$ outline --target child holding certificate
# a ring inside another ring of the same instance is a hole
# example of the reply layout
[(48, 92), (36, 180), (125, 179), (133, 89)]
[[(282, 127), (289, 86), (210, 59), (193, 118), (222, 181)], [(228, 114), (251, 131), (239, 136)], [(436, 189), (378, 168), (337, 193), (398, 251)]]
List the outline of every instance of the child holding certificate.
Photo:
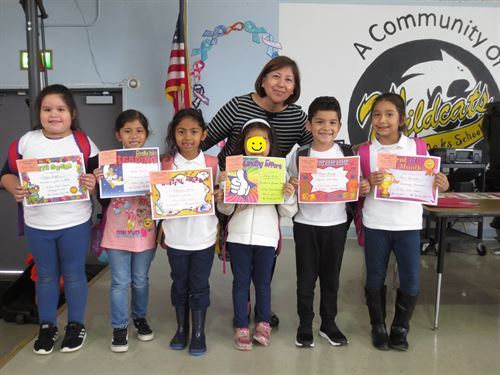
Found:
[[(280, 238), (279, 229), (279, 215), (291, 217), (296, 211), (293, 186), (289, 183), (284, 183), (285, 204), (275, 205), (271, 204), (265, 205), (240, 205), (218, 202), (218, 210), (225, 215), (232, 215), (229, 220), (227, 231), (227, 248), (229, 252), (234, 277), (233, 286), (234, 328), (234, 344), (236, 349), (248, 351), (252, 349), (252, 336), (249, 329), (248, 301), (250, 282), (254, 282), (256, 293), (255, 318), (256, 323), (253, 339), (257, 342), (265, 346), (269, 345), (271, 329), (270, 323), (271, 315), (271, 290), (270, 286), (275, 253)], [(251, 156), (277, 156), (274, 134), (268, 122), (261, 119), (251, 119), (242, 126), (242, 133), (233, 154)], [(251, 188), (241, 172), (237, 178), (232, 178), (231, 191), (237, 191), (240, 195), (248, 194)], [(227, 172), (221, 172), (220, 181), (226, 181)]]
[[(305, 348), (314, 346), (312, 326), (314, 316), (313, 305), (315, 284), (319, 276), (321, 290), (320, 297), (320, 307), (321, 325), (319, 334), (333, 346), (346, 345), (348, 340), (336, 325), (337, 305), (337, 295), (339, 287), (339, 277), (343, 256), (347, 230), (349, 225), (346, 210), (346, 202), (319, 204), (299, 203), (293, 226), (295, 244), (297, 283), (297, 311), (299, 318), (299, 325), (296, 336), (295, 346)], [(345, 144), (342, 148), (334, 142), (341, 127), (341, 110), (338, 101), (333, 97), (318, 97), (309, 105), (306, 127), (311, 132), (313, 139), (312, 145), (303, 146), (290, 158), (289, 169), (292, 184), (298, 186), (298, 156), (304, 154), (303, 149), (308, 151), (304, 155), (319, 158), (341, 158), (354, 155), (352, 150)]]
[[(124, 197), (100, 200), (105, 208), (105, 224), (101, 247), (105, 248), (109, 259), (111, 273), (110, 306), (111, 323), (113, 328), (111, 347), (112, 352), (126, 352), (128, 348), (129, 298), (129, 289), (131, 289), (131, 316), (137, 332), (137, 338), (141, 341), (149, 341), (154, 338), (154, 334), (146, 319), (149, 293), (149, 270), (156, 250), (155, 226), (151, 216), (151, 209), (148, 196), (128, 196)], [(115, 125), (115, 136), (122, 144), (124, 149), (134, 149), (143, 147), (149, 134), (148, 122), (146, 117), (139, 111), (130, 109), (123, 112), (117, 117)], [(97, 168), (93, 171), (97, 179), (100, 180), (104, 177), (102, 168)]]
[[(187, 346), (189, 331), (189, 313), (191, 309), (192, 329), (189, 351), (190, 355), (199, 356), (205, 354), (207, 350), (204, 327), (207, 310), (210, 303), (210, 293), (209, 278), (213, 262), (217, 232), (217, 217), (213, 215), (182, 217), (163, 220), (162, 227), (165, 236), (164, 243), (167, 248), (167, 254), (171, 269), (172, 284), (171, 289), (171, 300), (175, 309), (178, 327), (176, 332), (170, 343), (170, 349), (181, 350)], [(217, 158), (208, 155), (204, 155), (200, 148), (201, 143), (207, 136), (206, 125), (201, 113), (195, 109), (183, 109), (176, 113), (169, 126), (166, 144), (166, 152), (162, 159), (162, 170), (191, 170), (211, 168), (214, 181), (218, 170)], [(215, 190), (214, 195), (219, 194)]]
[[(58, 337), (56, 313), (60, 292), (60, 276), (64, 278), (64, 289), (68, 310), (68, 321), (61, 347), (61, 352), (72, 352), (81, 348), (86, 337), (84, 319), (88, 290), (85, 272), (85, 263), (90, 237), (92, 206), (90, 200), (66, 201), (58, 204), (36, 205), (28, 205), (25, 198), (30, 195), (29, 190), (34, 186), (21, 185), (19, 178), (16, 174), (16, 160), (64, 157), (82, 153), (86, 163), (86, 171), (97, 165), (97, 147), (79, 130), (78, 113), (75, 101), (69, 89), (62, 85), (55, 84), (45, 87), (38, 96), (35, 104), (39, 122), (35, 129), (23, 135), (11, 149), (14, 155), (9, 152), (9, 159), (3, 168), (1, 181), (4, 186), (14, 197), (17, 202), (23, 202), (24, 210), (24, 230), (37, 267), (38, 277), (36, 284), (36, 296), (40, 327), (33, 349), (36, 354), (50, 354)], [(94, 175), (86, 173), (82, 176), (74, 189), (93, 190), (96, 182)]]
[[(361, 166), (368, 161), (370, 173), (361, 184), (361, 194), (366, 196), (362, 212), (365, 247), (366, 280), (365, 295), (372, 327), (372, 343), (377, 349), (386, 350), (390, 348), (401, 351), (408, 350), (407, 336), (409, 329), (409, 323), (415, 307), (419, 290), (420, 229), (422, 228), (422, 204), (413, 202), (400, 202), (374, 199), (374, 187), (383, 183), (385, 174), (377, 168), (378, 153), (387, 153), (401, 155), (417, 155), (420, 148), (419, 143), (424, 141), (405, 137), (405, 102), (400, 95), (393, 93), (386, 93), (379, 96), (374, 100), (371, 113), (372, 129), (376, 135), (375, 139), (369, 144), (360, 145)], [(394, 317), (389, 336), (385, 326), (386, 310), (386, 292), (385, 281), (388, 262), (391, 251), (395, 253), (399, 274), (400, 286), (397, 292)], [(434, 183), (440, 191), (446, 191), (449, 186), (446, 176), (441, 173), (436, 173)]]

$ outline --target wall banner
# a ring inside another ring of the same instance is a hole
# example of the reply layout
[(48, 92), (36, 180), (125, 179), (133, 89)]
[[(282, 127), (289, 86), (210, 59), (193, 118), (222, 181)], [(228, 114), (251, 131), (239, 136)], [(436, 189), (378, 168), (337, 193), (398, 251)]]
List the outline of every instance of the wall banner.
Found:
[[(303, 75), (305, 102), (301, 99), (302, 105), (307, 107), (312, 99), (319, 95), (332, 95), (337, 97), (341, 103), (343, 111), (343, 134), (353, 145), (373, 137), (370, 124), (370, 111), (372, 102), (380, 93), (389, 91), (401, 94), (407, 102), (407, 129), (410, 136), (423, 138), (431, 148), (438, 147), (463, 148), (474, 146), (483, 138), (481, 123), (488, 103), (500, 100), (499, 89), (500, 67), (500, 6), (480, 7), (452, 6), (284, 4), (280, 7), (280, 38), (284, 47), (284, 54), (288, 54), (297, 60)], [(289, 26), (289, 22), (309, 24), (309, 18), (317, 17), (308, 36), (309, 43)], [(311, 57), (316, 59), (316, 68), (312, 61)]]

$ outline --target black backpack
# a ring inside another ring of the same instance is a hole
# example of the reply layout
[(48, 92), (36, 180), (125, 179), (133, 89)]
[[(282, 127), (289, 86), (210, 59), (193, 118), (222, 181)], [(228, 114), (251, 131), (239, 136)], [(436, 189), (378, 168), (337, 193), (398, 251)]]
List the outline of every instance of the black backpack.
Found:
[(493, 191), (497, 192), (500, 191), (500, 147), (497, 146), (500, 145), (500, 101), (499, 101), (488, 104), (486, 113), (483, 119), (483, 125), (482, 123), (484, 134), (489, 146), (490, 164), (486, 176), (486, 191)]
[(21, 324), (29, 323), (38, 324), (38, 316), (35, 293), (35, 284), (31, 278), (31, 271), (35, 263), (31, 263), (17, 279), (9, 285), (2, 297), (0, 307), (0, 316), (6, 321)]

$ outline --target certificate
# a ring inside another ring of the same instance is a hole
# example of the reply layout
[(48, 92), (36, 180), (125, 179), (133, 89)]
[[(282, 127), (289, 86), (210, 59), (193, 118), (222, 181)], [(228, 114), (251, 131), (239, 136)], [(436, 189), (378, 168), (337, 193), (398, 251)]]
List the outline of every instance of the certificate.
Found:
[(435, 174), (439, 173), (440, 167), (440, 158), (429, 156), (404, 156), (392, 154), (378, 153), (378, 171), (384, 171), (384, 177), (383, 182), (375, 187), (375, 199), (409, 202), (420, 202), (429, 205), (437, 205), (438, 188), (433, 186)]
[(18, 167), (21, 184), (28, 190), (28, 195), (24, 200), (25, 205), (30, 206), (61, 203), (75, 201), (89, 200), (89, 193), (81, 182), (81, 178), (85, 173), (84, 156), (81, 154), (74, 155), (48, 158), (32, 159), (21, 159), (16, 161)]
[(331, 203), (357, 201), (358, 195), (360, 162), (359, 156), (336, 158), (326, 158), (302, 157), (299, 157), (299, 203)]
[(268, 157), (253, 157), (240, 155), (227, 157), (226, 162), (227, 178), (224, 184), (224, 203), (249, 204), (281, 204), (284, 200), (284, 195), (283, 190), (286, 177), (286, 167), (284, 158)]
[(205, 168), (207, 169), (162, 171), (150, 172), (152, 217), (156, 220), (161, 219), (168, 219), (191, 216), (215, 215), (213, 195), (213, 191), (212, 168)]
[(103, 173), (103, 177), (99, 182), (101, 198), (108, 198), (144, 195), (150, 191), (149, 176), (149, 172), (159, 170), (159, 152), (158, 148), (141, 148), (137, 149), (123, 149), (103, 151), (99, 153), (99, 165), (102, 169)]

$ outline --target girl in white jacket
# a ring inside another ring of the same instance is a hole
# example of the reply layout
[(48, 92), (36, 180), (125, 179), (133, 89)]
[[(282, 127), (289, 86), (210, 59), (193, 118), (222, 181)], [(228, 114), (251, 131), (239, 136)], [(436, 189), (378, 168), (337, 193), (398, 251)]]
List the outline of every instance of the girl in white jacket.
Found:
[[(296, 206), (293, 186), (289, 183), (284, 183), (284, 189), (285, 203), (278, 205), (239, 205), (223, 203), (218, 203), (218, 210), (225, 215), (232, 215), (228, 224), (227, 248), (229, 252), (234, 276), (232, 293), (233, 297), (234, 319), (235, 332), (234, 337), (234, 345), (239, 350), (252, 350), (252, 337), (250, 332), (247, 306), (250, 284), (253, 280), (256, 295), (255, 316), (256, 324), (253, 339), (264, 346), (268, 346), (271, 329), (270, 325), (271, 309), (271, 279), (275, 253), (280, 238), (279, 227), (279, 216), (292, 217), (296, 210)], [(243, 154), (247, 156), (279, 156), (274, 140), (272, 128), (267, 121), (260, 119), (251, 119), (243, 126), (241, 136), (233, 155)], [(227, 177), (227, 172), (221, 172), (219, 181), (225, 181)], [(242, 180), (240, 188), (244, 190), (246, 181)]]

